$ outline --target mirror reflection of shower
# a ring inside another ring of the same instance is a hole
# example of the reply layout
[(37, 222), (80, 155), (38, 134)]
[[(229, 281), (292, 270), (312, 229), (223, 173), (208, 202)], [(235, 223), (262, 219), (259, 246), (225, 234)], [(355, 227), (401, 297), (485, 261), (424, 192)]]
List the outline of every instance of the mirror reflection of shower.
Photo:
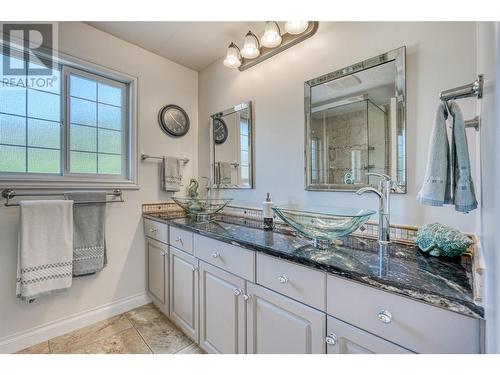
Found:
[(368, 185), (377, 186), (378, 178), (366, 174), (371, 173), (387, 174), (396, 181), (403, 192), (406, 185), (406, 161), (404, 96), (404, 47), (340, 70), (323, 75), (305, 83), (306, 136), (306, 188), (313, 190), (355, 190)]
[(365, 175), (369, 172), (390, 174), (390, 160), (389, 156), (390, 144), (387, 110), (384, 106), (378, 106), (368, 98), (346, 104), (342, 104), (313, 113), (311, 126), (312, 138), (311, 142), (313, 183), (332, 184), (370, 184), (369, 177)]

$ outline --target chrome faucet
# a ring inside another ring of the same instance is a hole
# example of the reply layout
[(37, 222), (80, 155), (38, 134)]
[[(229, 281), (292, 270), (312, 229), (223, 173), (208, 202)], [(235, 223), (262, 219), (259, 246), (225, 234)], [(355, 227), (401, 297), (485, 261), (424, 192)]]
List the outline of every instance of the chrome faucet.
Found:
[(384, 174), (374, 173), (367, 173), (366, 176), (376, 176), (382, 178), (380, 179), (378, 189), (371, 187), (365, 187), (358, 190), (355, 194), (361, 195), (367, 192), (375, 193), (379, 198), (379, 212), (378, 235), (378, 242), (382, 244), (386, 244), (390, 242), (390, 196), (391, 192), (395, 192), (397, 189), (396, 183), (388, 176)]

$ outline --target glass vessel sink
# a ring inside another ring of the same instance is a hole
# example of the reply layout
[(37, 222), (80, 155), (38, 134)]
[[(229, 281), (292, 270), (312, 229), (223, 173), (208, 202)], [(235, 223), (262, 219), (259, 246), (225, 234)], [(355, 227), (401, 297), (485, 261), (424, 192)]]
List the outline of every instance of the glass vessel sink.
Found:
[(356, 230), (364, 224), (375, 212), (371, 210), (328, 206), (312, 205), (284, 205), (273, 207), (273, 211), (286, 223), (294, 229), (301, 235), (314, 241), (314, 246), (324, 248), (330, 246), (332, 242), (341, 237), (348, 235)]
[(178, 205), (186, 212), (189, 217), (202, 221), (211, 219), (213, 215), (222, 210), (232, 199), (199, 198), (184, 198), (172, 197), (172, 200)]

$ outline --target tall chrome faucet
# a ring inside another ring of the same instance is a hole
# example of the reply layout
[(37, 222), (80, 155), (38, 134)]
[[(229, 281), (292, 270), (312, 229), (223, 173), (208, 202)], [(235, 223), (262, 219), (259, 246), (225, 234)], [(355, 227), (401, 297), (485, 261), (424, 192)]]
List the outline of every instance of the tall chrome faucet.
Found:
[(390, 193), (396, 191), (397, 187), (396, 183), (388, 176), (384, 174), (374, 173), (367, 173), (366, 176), (376, 176), (382, 178), (380, 179), (378, 189), (371, 187), (365, 187), (358, 190), (355, 194), (361, 195), (367, 192), (371, 192), (375, 194), (379, 197), (379, 213), (378, 236), (378, 242), (382, 244), (386, 244), (390, 242)]

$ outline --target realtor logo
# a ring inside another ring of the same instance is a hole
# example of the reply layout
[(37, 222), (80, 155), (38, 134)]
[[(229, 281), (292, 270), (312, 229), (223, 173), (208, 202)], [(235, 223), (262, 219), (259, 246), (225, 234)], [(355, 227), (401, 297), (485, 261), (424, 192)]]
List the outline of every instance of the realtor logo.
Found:
[(45, 76), (53, 74), (54, 62), (54, 53), (56, 45), (57, 34), (56, 25), (51, 23), (10, 23), (2, 22), (1, 25), (0, 41), (2, 45), (2, 67), (4, 76)]

